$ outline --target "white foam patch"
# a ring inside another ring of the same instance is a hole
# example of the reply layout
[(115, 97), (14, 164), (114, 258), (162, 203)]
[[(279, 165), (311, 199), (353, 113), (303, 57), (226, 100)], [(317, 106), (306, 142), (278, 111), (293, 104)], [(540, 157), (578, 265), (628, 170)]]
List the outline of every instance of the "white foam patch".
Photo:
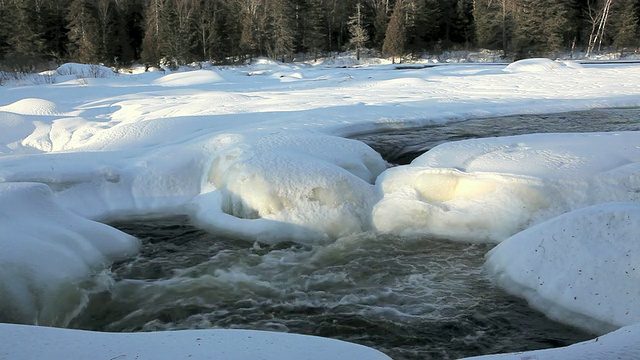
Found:
[(182, 87), (198, 85), (213, 84), (223, 82), (224, 78), (218, 73), (212, 70), (199, 70), (195, 71), (192, 71), (168, 74), (154, 81), (153, 84), (162, 86), (173, 87)]
[(105, 333), (18, 325), (0, 324), (0, 343), (4, 344), (0, 354), (12, 359), (36, 359), (40, 358), (61, 359), (87, 359), (91, 358), (110, 359), (164, 360), (185, 359), (201, 360), (208, 359), (241, 360), (253, 359), (272, 360), (290, 359), (309, 360), (343, 359), (360, 360), (391, 360), (389, 357), (376, 350), (364, 346), (326, 338), (293, 334), (247, 330), (197, 330), (142, 333)]
[(568, 213), (535, 226), (515, 235), (494, 248), (487, 256), (486, 268), (499, 284), (509, 292), (527, 299), (531, 305), (554, 319), (600, 334), (622, 326), (640, 322), (640, 243), (637, 238), (640, 233), (640, 203), (607, 203)]
[(12, 103), (5, 106), (0, 106), (0, 111), (11, 112), (16, 114), (25, 115), (57, 115), (56, 104), (47, 100), (36, 98), (25, 98)]
[(88, 220), (62, 208), (54, 203), (51, 191), (46, 185), (34, 183), (0, 183), (0, 249), (0, 296), (2, 303), (0, 318), (21, 323), (64, 326), (82, 304), (83, 298), (79, 284), (93, 274), (102, 270), (111, 262), (135, 254), (139, 245), (136, 239), (106, 225)]
[(404, 234), (425, 234), (450, 239), (477, 242), (498, 242), (532, 225), (574, 209), (609, 201), (634, 201), (640, 199), (640, 148), (632, 144), (640, 144), (640, 133), (621, 133), (561, 134), (530, 135), (490, 139), (479, 139), (443, 144), (422, 155), (411, 164), (387, 170), (376, 182), (382, 198), (374, 207), (372, 217), (375, 228), (381, 231)]

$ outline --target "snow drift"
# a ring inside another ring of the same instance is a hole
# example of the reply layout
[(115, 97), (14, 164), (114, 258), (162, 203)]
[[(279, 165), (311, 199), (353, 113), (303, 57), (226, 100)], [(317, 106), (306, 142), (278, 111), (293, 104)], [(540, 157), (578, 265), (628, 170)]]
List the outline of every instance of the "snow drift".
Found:
[(497, 283), (509, 292), (527, 299), (530, 305), (557, 320), (600, 334), (640, 321), (640, 246), (638, 239), (640, 232), (640, 203), (607, 203), (571, 212), (537, 225), (515, 235), (494, 248), (487, 256), (486, 266), (488, 273), (496, 279)]

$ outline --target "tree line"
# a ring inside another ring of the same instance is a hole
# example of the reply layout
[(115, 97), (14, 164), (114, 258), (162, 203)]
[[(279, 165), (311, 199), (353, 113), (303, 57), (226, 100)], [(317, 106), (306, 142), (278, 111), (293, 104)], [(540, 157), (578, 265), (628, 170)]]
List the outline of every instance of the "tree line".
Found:
[(161, 64), (176, 65), (199, 61), (231, 63), (261, 56), (287, 61), (297, 54), (313, 57), (350, 49), (355, 50), (358, 58), (362, 49), (375, 49), (395, 60), (404, 56), (455, 49), (485, 48), (503, 51), (505, 56), (513, 59), (535, 56), (550, 56), (570, 50), (595, 52), (604, 47), (625, 51), (636, 51), (639, 45), (640, 0), (0, 0), (0, 62), (6, 66), (33, 66), (45, 62), (73, 61), (87, 63), (101, 63), (114, 66), (140, 61), (151, 66)]

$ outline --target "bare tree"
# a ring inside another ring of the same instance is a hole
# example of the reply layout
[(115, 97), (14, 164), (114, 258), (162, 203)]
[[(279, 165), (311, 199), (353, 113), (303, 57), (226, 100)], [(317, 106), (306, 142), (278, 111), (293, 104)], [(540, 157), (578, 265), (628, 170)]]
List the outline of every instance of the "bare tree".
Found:
[(350, 41), (350, 45), (354, 47), (356, 51), (356, 56), (357, 60), (360, 60), (360, 54), (366, 43), (369, 39), (368, 33), (364, 27), (363, 12), (363, 6), (361, 2), (356, 3), (356, 10), (354, 14), (349, 19), (349, 31), (351, 36)]
[(591, 1), (588, 1), (588, 9), (592, 27), (591, 33), (589, 39), (586, 56), (589, 57), (597, 46), (597, 51), (600, 51), (611, 7), (612, 0), (605, 0), (600, 9), (593, 9), (592, 6)]

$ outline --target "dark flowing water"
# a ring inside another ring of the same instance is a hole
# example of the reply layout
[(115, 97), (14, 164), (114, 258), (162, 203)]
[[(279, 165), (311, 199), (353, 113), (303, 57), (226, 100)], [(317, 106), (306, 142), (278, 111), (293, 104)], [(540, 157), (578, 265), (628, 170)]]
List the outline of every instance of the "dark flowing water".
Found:
[[(482, 354), (528, 350), (568, 345), (589, 338), (588, 334), (549, 320), (539, 313), (528, 308), (525, 302), (506, 294), (491, 284), (482, 272), (483, 255), (490, 249), (490, 245), (472, 245), (421, 238), (406, 238), (365, 233), (343, 238), (330, 245), (310, 247), (290, 243), (268, 246), (204, 232), (190, 225), (187, 218), (175, 217), (160, 219), (135, 219), (113, 225), (140, 238), (144, 244), (141, 254), (132, 261), (115, 264), (112, 270), (113, 283), (109, 290), (92, 295), (87, 308), (70, 326), (77, 328), (112, 331), (150, 331), (175, 329), (240, 328), (294, 332), (342, 339), (377, 348), (395, 359), (448, 359)], [(468, 121), (408, 130), (363, 135), (356, 137), (368, 143), (392, 162), (401, 163), (441, 142), (470, 138), (540, 132), (639, 130), (640, 109), (614, 109), (551, 115), (532, 115)]]
[(351, 137), (362, 141), (378, 151), (388, 161), (394, 164), (408, 164), (416, 157), (441, 143), (472, 138), (480, 138), (538, 133), (573, 132), (634, 131), (640, 130), (640, 108), (621, 108), (619, 109), (596, 109), (587, 111), (571, 112), (556, 114), (532, 114), (469, 120), (452, 123), (434, 125), (411, 129), (404, 129), (356, 135)]

